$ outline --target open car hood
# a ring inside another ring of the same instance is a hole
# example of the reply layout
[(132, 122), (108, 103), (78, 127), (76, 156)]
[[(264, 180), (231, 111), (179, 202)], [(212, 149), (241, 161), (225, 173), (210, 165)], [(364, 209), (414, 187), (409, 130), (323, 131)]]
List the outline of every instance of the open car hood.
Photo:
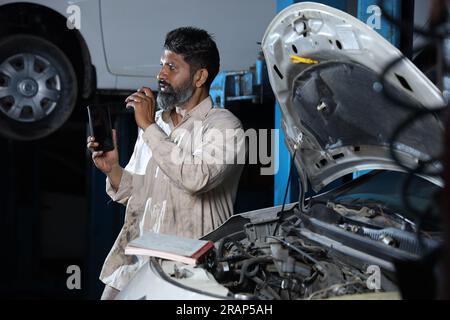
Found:
[[(390, 140), (396, 128), (411, 115), (412, 111), (399, 106), (385, 96), (379, 78), (386, 66), (394, 60), (402, 56), (401, 52), (361, 21), (346, 13), (324, 5), (304, 2), (292, 5), (277, 15), (269, 26), (263, 38), (262, 45), (268, 68), (270, 82), (282, 111), (282, 125), (285, 135), (285, 142), (292, 155), (297, 147), (295, 163), (305, 191), (309, 180), (313, 189), (317, 191), (339, 177), (359, 170), (378, 169), (402, 171), (390, 155)], [(414, 169), (420, 162), (438, 157), (442, 151), (444, 127), (439, 119), (433, 116), (427, 116), (408, 128), (396, 141), (395, 152), (406, 166)], [(396, 65), (387, 75), (387, 89), (411, 105), (431, 109), (444, 105), (442, 94), (414, 64), (406, 59)], [(427, 169), (431, 172), (441, 169), (440, 163), (434, 161)], [(424, 177), (437, 184), (442, 184), (440, 180), (430, 175)]]

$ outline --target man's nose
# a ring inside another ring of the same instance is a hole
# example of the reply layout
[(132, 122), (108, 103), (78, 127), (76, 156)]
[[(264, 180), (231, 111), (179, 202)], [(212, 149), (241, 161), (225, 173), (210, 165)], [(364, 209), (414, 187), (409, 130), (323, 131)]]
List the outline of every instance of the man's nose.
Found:
[(157, 80), (166, 80), (167, 78), (167, 76), (164, 70), (164, 67), (162, 67), (157, 75)]

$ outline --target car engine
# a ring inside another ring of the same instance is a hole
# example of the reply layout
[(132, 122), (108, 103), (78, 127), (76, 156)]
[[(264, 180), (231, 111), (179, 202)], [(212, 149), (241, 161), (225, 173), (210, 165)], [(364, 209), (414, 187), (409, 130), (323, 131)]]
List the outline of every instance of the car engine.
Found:
[[(216, 243), (217, 250), (214, 264), (209, 270), (218, 282), (230, 290), (239, 299), (325, 299), (347, 295), (357, 295), (378, 292), (398, 292), (394, 270), (379, 269), (381, 280), (377, 283), (373, 282), (373, 264), (359, 257), (344, 253), (330, 246), (324, 246), (308, 238), (304, 231), (313, 228), (312, 221), (307, 215), (301, 214), (297, 207), (281, 216), (258, 220), (254, 220), (244, 225), (244, 230), (225, 237)], [(331, 216), (328, 212), (326, 225), (331, 225), (345, 235), (355, 235), (366, 239), (369, 243), (373, 242), (378, 250), (389, 252), (395, 250), (403, 252), (405, 248), (414, 252), (418, 246), (414, 241), (414, 234), (393, 228), (394, 220), (379, 217), (376, 213), (371, 212), (373, 220), (377, 215), (376, 224), (370, 224), (369, 218), (365, 222), (349, 220), (343, 206), (339, 206), (338, 210), (329, 204), (326, 209), (335, 212), (334, 221), (329, 221)], [(319, 210), (325, 210), (325, 206), (318, 206)]]

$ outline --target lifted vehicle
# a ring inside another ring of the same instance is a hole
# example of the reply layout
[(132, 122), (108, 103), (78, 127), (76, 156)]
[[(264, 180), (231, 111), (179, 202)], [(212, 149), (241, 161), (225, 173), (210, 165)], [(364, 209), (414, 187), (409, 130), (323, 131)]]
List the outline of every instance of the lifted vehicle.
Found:
[[(273, 17), (275, 10), (273, 0), (256, 0), (243, 2), (238, 0), (222, 1), (218, 0), (204, 1), (200, 5), (196, 3), (193, 11), (191, 2), (181, 0), (159, 1), (137, 0), (128, 1), (116, 0), (57, 1), (51, 0), (29, 0), (25, 2), (14, 0), (0, 0), (0, 135), (17, 140), (35, 140), (49, 135), (63, 125), (69, 118), (79, 99), (89, 98), (96, 92), (110, 94), (125, 94), (136, 90), (144, 85), (156, 90), (156, 75), (160, 68), (160, 57), (166, 33), (176, 27), (192, 25), (208, 30), (215, 36), (221, 53), (221, 70), (245, 70), (254, 63), (258, 48), (257, 44), (265, 27)], [(210, 12), (220, 12), (224, 16), (234, 16), (232, 25), (225, 19), (209, 19)], [(253, 13), (256, 2), (260, 13), (250, 20), (246, 18)], [(169, 21), (163, 12), (171, 15)], [(240, 37), (234, 36), (239, 31)]]

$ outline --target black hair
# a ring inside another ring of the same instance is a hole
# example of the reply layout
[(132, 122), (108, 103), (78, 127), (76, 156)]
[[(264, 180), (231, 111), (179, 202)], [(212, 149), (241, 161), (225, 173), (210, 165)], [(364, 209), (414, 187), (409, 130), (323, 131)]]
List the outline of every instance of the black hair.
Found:
[(208, 73), (208, 77), (205, 83), (206, 88), (209, 88), (213, 80), (216, 76), (219, 70), (220, 64), (220, 58), (216, 43), (215, 43), (211, 34), (204, 30), (193, 27), (182, 27), (170, 31), (166, 36), (164, 45), (164, 49), (169, 50), (177, 54), (182, 55), (184, 59), (190, 66), (191, 70), (191, 74), (201, 68), (207, 69)]

